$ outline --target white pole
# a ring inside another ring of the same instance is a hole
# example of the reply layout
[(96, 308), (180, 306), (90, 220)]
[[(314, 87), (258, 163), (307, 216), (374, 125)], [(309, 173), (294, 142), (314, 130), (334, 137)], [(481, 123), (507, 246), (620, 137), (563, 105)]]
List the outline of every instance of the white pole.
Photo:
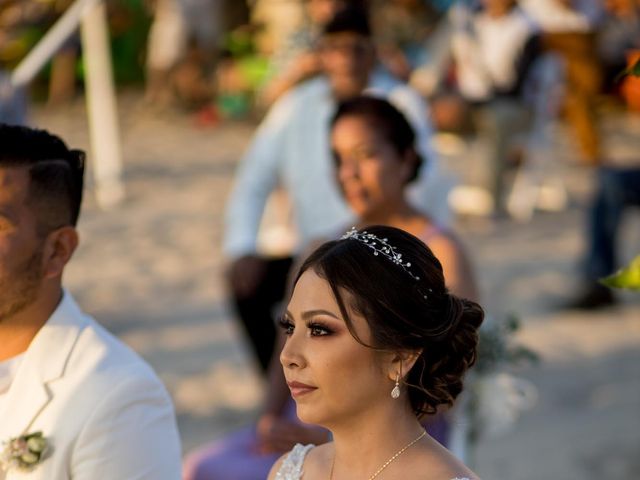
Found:
[(124, 199), (124, 187), (122, 181), (122, 156), (117, 114), (117, 109), (113, 78), (105, 4), (101, 2), (87, 11), (82, 19), (81, 30), (86, 77), (86, 97), (93, 157), (94, 176), (96, 184), (96, 196), (99, 205), (104, 208), (112, 207)]
[(89, 10), (100, 0), (76, 0), (67, 10), (54, 25), (20, 63), (13, 71), (11, 75), (11, 84), (15, 87), (24, 87), (34, 78), (43, 67), (77, 28), (81, 18)]

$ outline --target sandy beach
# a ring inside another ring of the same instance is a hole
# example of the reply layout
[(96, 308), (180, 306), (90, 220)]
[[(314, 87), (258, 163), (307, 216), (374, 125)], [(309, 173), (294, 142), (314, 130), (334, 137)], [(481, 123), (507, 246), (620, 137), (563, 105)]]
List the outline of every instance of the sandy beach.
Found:
[[(224, 205), (238, 160), (256, 125), (250, 122), (231, 122), (207, 129), (195, 127), (190, 116), (155, 113), (141, 106), (139, 95), (124, 93), (118, 98), (125, 166), (126, 201), (106, 211), (97, 206), (89, 171), (84, 207), (80, 222), (81, 246), (67, 271), (66, 284), (82, 307), (149, 361), (166, 384), (174, 399), (185, 452), (251, 421), (259, 411), (264, 386), (227, 302), (223, 280), (224, 262), (220, 249)], [(562, 212), (539, 212), (527, 223), (470, 218), (457, 220), (457, 228), (472, 255), (486, 308), (498, 319), (512, 312), (524, 323), (516, 339), (540, 354), (541, 363), (518, 369), (515, 374), (532, 382), (538, 390), (538, 402), (504, 435), (482, 439), (474, 455), (476, 472), (486, 480), (627, 480), (638, 477), (640, 461), (640, 294), (622, 293), (618, 306), (598, 312), (561, 311), (557, 306), (572, 295), (578, 286), (578, 260), (583, 249), (584, 209), (590, 196), (592, 171), (574, 162), (573, 144), (562, 135), (563, 127), (558, 126), (554, 152), (571, 200)], [(31, 113), (32, 124), (60, 135), (74, 148), (90, 148), (83, 102), (61, 109), (35, 107)], [(640, 153), (640, 117), (613, 110), (606, 113), (604, 125), (607, 150), (612, 157), (624, 159)], [(640, 253), (640, 214), (629, 214), (621, 236), (621, 250), (624, 261)], [(443, 160), (444, 167), (456, 172), (463, 172), (465, 163), (473, 161), (473, 147)]]

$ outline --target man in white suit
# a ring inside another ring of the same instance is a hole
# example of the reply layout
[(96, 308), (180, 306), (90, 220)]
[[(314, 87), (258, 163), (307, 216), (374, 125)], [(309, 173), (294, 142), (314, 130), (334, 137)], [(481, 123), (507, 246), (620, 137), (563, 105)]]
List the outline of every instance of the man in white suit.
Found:
[[(180, 446), (172, 403), (164, 387), (150, 367), (134, 353), (79, 309), (69, 292), (62, 289), (61, 274), (79, 242), (75, 226), (81, 207), (84, 153), (68, 149), (60, 139), (44, 131), (0, 124), (0, 444), (0, 480), (57, 480), (61, 479), (114, 480), (175, 480), (180, 478)], [(41, 437), (31, 436), (41, 431)]]

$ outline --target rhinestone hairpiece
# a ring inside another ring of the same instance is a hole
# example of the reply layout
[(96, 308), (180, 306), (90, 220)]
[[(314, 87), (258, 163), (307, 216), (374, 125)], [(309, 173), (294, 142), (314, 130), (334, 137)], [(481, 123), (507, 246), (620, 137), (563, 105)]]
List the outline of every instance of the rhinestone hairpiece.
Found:
[(410, 270), (411, 264), (409, 261), (405, 262), (402, 257), (402, 254), (396, 251), (395, 247), (389, 244), (387, 238), (380, 238), (366, 231), (359, 232), (355, 227), (353, 227), (343, 235), (340, 239), (350, 239), (359, 241), (364, 244), (372, 250), (374, 256), (382, 255), (389, 259), (390, 261), (399, 266), (416, 281), (420, 281), (420, 277), (416, 275)]

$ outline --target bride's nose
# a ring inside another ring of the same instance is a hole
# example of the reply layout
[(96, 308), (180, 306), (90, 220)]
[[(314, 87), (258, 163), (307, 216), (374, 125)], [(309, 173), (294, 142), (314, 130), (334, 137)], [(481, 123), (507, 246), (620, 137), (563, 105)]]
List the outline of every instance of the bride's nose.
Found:
[(280, 354), (280, 362), (285, 369), (290, 368), (299, 368), (305, 365), (305, 363), (302, 345), (303, 339), (295, 332), (288, 337)]

